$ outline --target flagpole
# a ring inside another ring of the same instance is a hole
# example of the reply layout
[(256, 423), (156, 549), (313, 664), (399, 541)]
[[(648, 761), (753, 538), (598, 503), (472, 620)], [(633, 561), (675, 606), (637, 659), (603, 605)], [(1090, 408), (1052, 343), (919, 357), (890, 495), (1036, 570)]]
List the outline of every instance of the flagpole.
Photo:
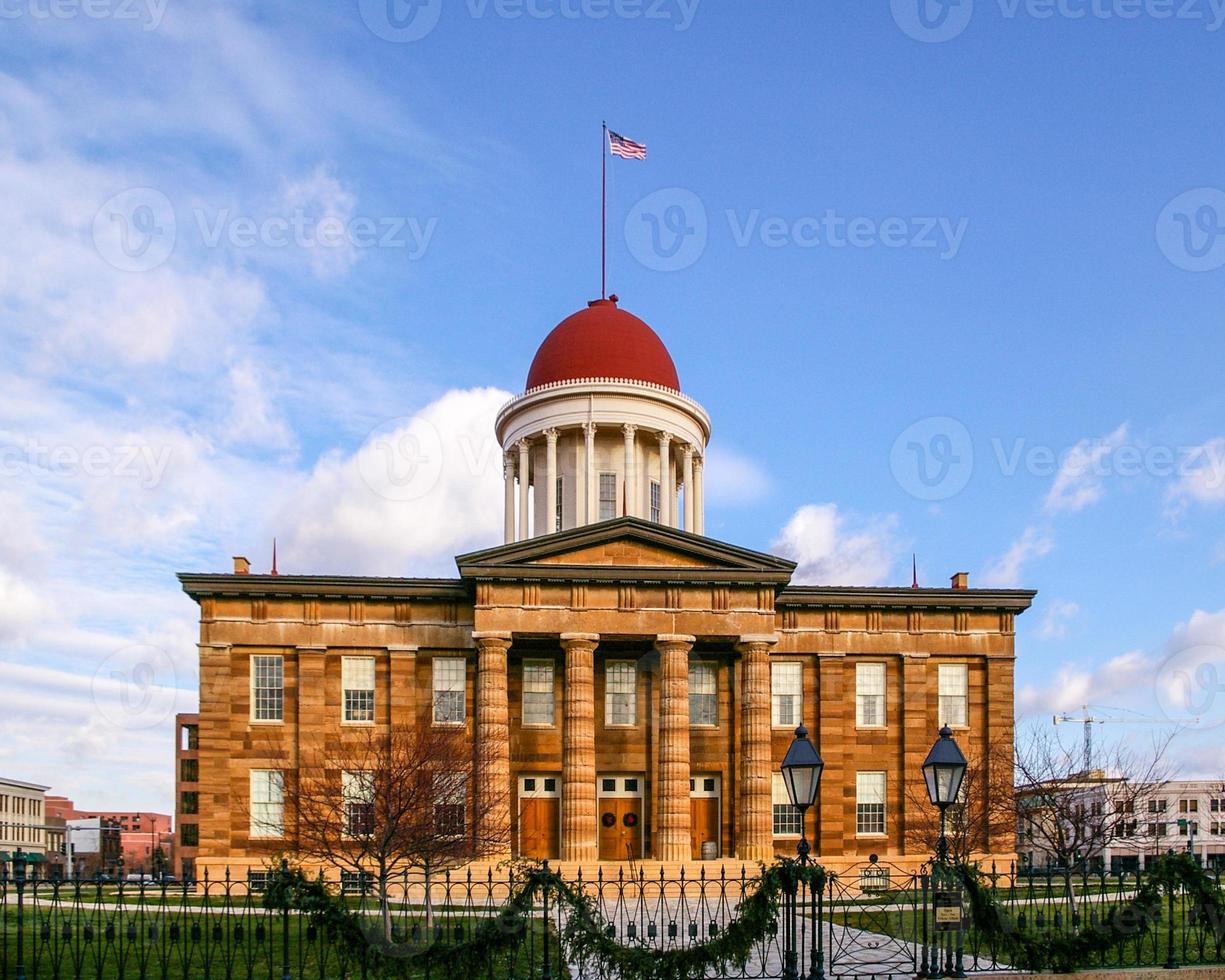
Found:
[(608, 142), (606, 120), (602, 125), (601, 155), (602, 163), (602, 175), (601, 242), (601, 299), (605, 299), (607, 295), (607, 174)]

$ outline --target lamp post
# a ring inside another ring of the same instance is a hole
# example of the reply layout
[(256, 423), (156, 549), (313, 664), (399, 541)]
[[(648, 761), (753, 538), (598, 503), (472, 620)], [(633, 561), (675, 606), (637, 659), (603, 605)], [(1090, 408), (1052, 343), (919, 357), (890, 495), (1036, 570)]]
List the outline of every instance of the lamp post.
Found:
[[(947, 835), (947, 809), (957, 801), (967, 767), (966, 758), (953, 738), (951, 729), (944, 725), (921, 767), (930, 801), (940, 810), (940, 834), (937, 846), (935, 877), (936, 890), (935, 901), (937, 936), (954, 928), (957, 933), (956, 961), (954, 961), (951, 941), (945, 944), (944, 976), (965, 977), (962, 964), (961, 897), (947, 873), (949, 858)], [(934, 976), (940, 976), (939, 949), (937, 945)], [(941, 913), (949, 909), (953, 910), (953, 918), (945, 919)]]
[(23, 906), (24, 892), (27, 880), (27, 856), (19, 846), (12, 857), (13, 879), (17, 894), (16, 939), (17, 943), (15, 980), (25, 980), (26, 976), (24, 956), (24, 921)]
[[(802, 723), (795, 731), (795, 737), (785, 756), (780, 768), (791, 805), (800, 812), (801, 837), (797, 850), (801, 866), (808, 864), (810, 848), (806, 835), (805, 818), (807, 810), (813, 806), (817, 797), (824, 763), (814, 744), (808, 739), (808, 731)], [(796, 913), (797, 881), (791, 880), (786, 892), (787, 917), (785, 927), (784, 956), (784, 980), (798, 980)], [(823, 960), (813, 942), (809, 978), (813, 980), (822, 976)], [(819, 921), (815, 910), (816, 898), (815, 891), (812, 895), (814, 908), (813, 917), (814, 941), (820, 936)]]

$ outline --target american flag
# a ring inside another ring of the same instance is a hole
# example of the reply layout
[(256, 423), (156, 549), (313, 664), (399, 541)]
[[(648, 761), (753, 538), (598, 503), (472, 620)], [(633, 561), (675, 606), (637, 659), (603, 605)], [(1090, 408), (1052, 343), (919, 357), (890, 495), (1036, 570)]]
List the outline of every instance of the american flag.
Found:
[(609, 130), (609, 136), (611, 153), (615, 156), (626, 159), (646, 160), (647, 155), (647, 149), (645, 145), (626, 138), (617, 133)]

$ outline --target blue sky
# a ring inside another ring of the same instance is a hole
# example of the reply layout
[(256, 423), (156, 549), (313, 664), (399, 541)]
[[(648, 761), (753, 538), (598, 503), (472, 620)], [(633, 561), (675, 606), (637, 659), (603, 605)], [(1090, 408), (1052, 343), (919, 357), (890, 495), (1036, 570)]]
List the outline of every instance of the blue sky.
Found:
[[(283, 571), (451, 575), (453, 554), (498, 540), (502, 508), (490, 420), (503, 399), (520, 388), (536, 345), (556, 322), (598, 294), (600, 120), (649, 146), (649, 161), (610, 163), (610, 287), (670, 345), (683, 382), (713, 415), (707, 532), (737, 543), (792, 554), (806, 581), (908, 584), (912, 551), (925, 585), (966, 569), (972, 582), (1041, 590), (1019, 627), (1018, 704), (1033, 716), (1088, 703), (1196, 724), (1175, 743), (1185, 772), (1216, 775), (1222, 702), (1214, 670), (1225, 671), (1225, 331), (1225, 164), (1220, 145), (1225, 6), (1218, 0), (994, 0), (731, 4), (711, 0), (267, 3), (98, 0), (94, 5), (12, 0), (0, 21), (0, 331), (0, 505), (0, 772), (46, 782), (94, 807), (170, 807), (170, 712), (193, 706), (195, 607), (178, 592), (175, 570), (224, 570), (237, 552), (265, 567), (275, 533)], [(364, 479), (379, 439), (405, 429), (435, 433), (447, 453), (428, 492), (408, 501), (379, 497)]]

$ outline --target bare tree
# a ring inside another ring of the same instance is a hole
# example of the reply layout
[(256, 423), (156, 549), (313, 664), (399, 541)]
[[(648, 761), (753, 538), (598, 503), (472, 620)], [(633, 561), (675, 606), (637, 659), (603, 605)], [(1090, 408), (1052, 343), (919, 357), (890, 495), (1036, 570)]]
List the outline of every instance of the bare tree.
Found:
[(286, 847), (293, 855), (347, 871), (355, 880), (371, 882), (378, 896), (385, 941), (392, 941), (390, 903), (393, 884), (413, 870), (423, 873), (427, 926), (433, 928), (431, 886), (437, 875), (456, 866), (509, 850), (508, 830), (494, 826), (500, 822), (476, 819), (474, 790), (483, 785), (481, 804), (487, 810), (505, 805), (510, 786), (489, 787), (485, 763), (478, 757), (467, 729), (424, 726), (364, 730), (361, 734), (327, 739), (323, 747), (303, 749), (296, 766), (284, 766), (290, 776), (286, 786)]
[(1156, 737), (1146, 749), (1136, 749), (1123, 739), (1094, 749), (1101, 766), (1085, 772), (1080, 746), (1065, 746), (1050, 728), (1036, 725), (1017, 739), (1015, 758), (1018, 832), (1061, 873), (1070, 905), (1076, 906), (1071, 877), (1076, 870), (1086, 868), (1117, 840), (1134, 837), (1151, 799), (1155, 802), (1171, 775), (1165, 756), (1173, 734)]
[[(1013, 775), (1014, 759), (1011, 739), (998, 739), (967, 755), (967, 768), (960, 793), (961, 802), (948, 810), (946, 833), (950, 857), (954, 862), (968, 863), (974, 854), (990, 853), (1004, 843), (1004, 849), (1011, 850), (1016, 828), (1016, 810)], [(906, 842), (908, 849), (935, 854), (941, 830), (939, 812), (931, 805), (924, 781), (917, 779), (906, 782)]]

